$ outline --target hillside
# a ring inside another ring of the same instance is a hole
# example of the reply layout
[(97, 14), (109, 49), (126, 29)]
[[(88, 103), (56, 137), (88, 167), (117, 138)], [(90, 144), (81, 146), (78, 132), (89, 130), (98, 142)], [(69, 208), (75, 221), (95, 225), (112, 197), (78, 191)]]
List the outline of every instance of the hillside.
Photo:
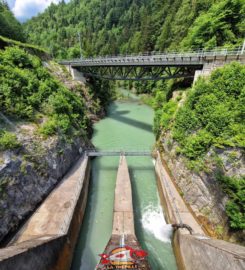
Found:
[(158, 140), (158, 145), (164, 153), (165, 159), (173, 174), (186, 201), (192, 208), (201, 222), (206, 224), (211, 233), (219, 237), (239, 241), (244, 243), (245, 215), (244, 211), (245, 171), (244, 149), (245, 145), (245, 118), (244, 114), (245, 66), (237, 63), (232, 63), (213, 71), (208, 78), (201, 78), (191, 87), (187, 89), (174, 84), (170, 81), (164, 85), (160, 82), (155, 90), (152, 104), (155, 110), (154, 130)]
[[(86, 146), (90, 146), (89, 136), (91, 135), (92, 123), (104, 115), (104, 108), (113, 95), (108, 82), (86, 85), (80, 82), (73, 81), (67, 71), (52, 61), (42, 63), (39, 57), (15, 46), (10, 46), (0, 51), (0, 175), (0, 242), (8, 233), (17, 228), (20, 223), (49, 193), (81, 154), (82, 149)], [(30, 50), (29, 46), (22, 45), (25, 49)]]
[(25, 41), (25, 39), (22, 27), (21, 25), (14, 16), (10, 10), (7, 4), (4, 0), (0, 0), (0, 35), (5, 37), (14, 39), (20, 41)]
[[(126, 53), (134, 53), (158, 50), (162, 51), (167, 49), (172, 50), (203, 48), (212, 48), (218, 46), (222, 46), (233, 47), (242, 44), (245, 24), (244, 13), (245, 15), (245, 4), (243, 0), (228, 0), (216, 1), (198, 0), (194, 1), (186, 0), (168, 0), (164, 1), (160, 0), (112, 0), (104, 1), (92, 0), (88, 1), (84, 0), (71, 0), (67, 5), (63, 0), (59, 5), (52, 4), (45, 12), (30, 20), (24, 26), (25, 32), (28, 37), (29, 42), (46, 47), (56, 58), (72, 58), (80, 56), (80, 45), (84, 56)], [(81, 44), (79, 42), (79, 34), (81, 38)]]

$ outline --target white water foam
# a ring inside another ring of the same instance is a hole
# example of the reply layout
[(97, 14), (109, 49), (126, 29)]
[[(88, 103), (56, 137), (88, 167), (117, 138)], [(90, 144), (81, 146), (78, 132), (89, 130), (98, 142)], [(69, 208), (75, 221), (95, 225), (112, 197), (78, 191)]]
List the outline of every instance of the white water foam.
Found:
[(148, 232), (154, 235), (155, 238), (163, 242), (171, 242), (172, 231), (173, 231), (171, 224), (166, 224), (162, 210), (160, 204), (157, 208), (151, 205), (144, 209), (144, 213), (141, 221), (144, 229)]

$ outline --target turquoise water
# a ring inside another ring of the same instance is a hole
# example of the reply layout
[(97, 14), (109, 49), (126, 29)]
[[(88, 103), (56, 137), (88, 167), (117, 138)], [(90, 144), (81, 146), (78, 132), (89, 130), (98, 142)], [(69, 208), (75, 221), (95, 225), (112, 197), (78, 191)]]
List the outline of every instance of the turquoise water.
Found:
[[(171, 245), (171, 226), (166, 225), (159, 198), (154, 170), (154, 161), (149, 157), (127, 157), (132, 186), (134, 210), (135, 214), (135, 226), (137, 237), (143, 248), (149, 252), (149, 261), (153, 270), (163, 269), (166, 270), (172, 270), (177, 269), (176, 264)], [(92, 165), (92, 175), (89, 190), (89, 195), (83, 224), (80, 233), (76, 249), (71, 270), (89, 270), (94, 269), (99, 260), (98, 254), (102, 253), (111, 235), (112, 228), (114, 192), (119, 157), (101, 157), (93, 160)], [(107, 117), (94, 125), (94, 134), (92, 140), (93, 144), (99, 149), (148, 150), (152, 148), (155, 140), (152, 132), (153, 114), (152, 109), (145, 105), (140, 104), (137, 100), (124, 102), (116, 102), (111, 104)]]

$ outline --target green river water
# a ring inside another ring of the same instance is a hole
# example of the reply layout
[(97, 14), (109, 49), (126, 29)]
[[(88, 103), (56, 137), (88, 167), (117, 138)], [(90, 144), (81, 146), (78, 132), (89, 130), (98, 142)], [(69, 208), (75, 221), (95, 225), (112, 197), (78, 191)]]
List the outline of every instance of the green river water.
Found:
[[(166, 224), (160, 203), (154, 170), (154, 163), (151, 157), (127, 157), (132, 186), (133, 198), (133, 203), (135, 215), (135, 226), (137, 237), (143, 248), (149, 252), (149, 260), (152, 270), (173, 270), (177, 269), (174, 255), (171, 244), (171, 227)], [(92, 165), (92, 176), (90, 182), (88, 200), (83, 225), (82, 225), (71, 269), (74, 270), (93, 270), (98, 262), (100, 258), (98, 254), (103, 253), (105, 247), (111, 235), (113, 214), (114, 191), (119, 157), (101, 157), (93, 160)], [(148, 150), (152, 148), (154, 144), (154, 136), (152, 132), (153, 114), (153, 110), (136, 100), (120, 101), (115, 102), (110, 105), (107, 117), (94, 125), (94, 131), (92, 141), (97, 148), (110, 150), (114, 149), (133, 150)]]

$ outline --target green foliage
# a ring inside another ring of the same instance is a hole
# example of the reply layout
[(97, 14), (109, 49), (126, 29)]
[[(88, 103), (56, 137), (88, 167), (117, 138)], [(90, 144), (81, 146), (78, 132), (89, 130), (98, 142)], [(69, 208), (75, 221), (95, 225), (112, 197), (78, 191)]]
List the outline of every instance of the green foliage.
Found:
[(0, 47), (4, 48), (5, 47), (12, 46), (16, 46), (23, 49), (29, 53), (30, 53), (45, 59), (49, 58), (47, 51), (40, 47), (32, 44), (22, 43), (22, 42), (7, 38), (0, 35)]
[(230, 224), (231, 229), (241, 230), (245, 229), (245, 206), (244, 208), (245, 202), (245, 177), (241, 178), (229, 177), (221, 175), (217, 175), (217, 179), (221, 184), (222, 187), (224, 191), (228, 196), (229, 200), (226, 205), (226, 212), (229, 218)]
[(40, 129), (40, 132), (45, 135), (52, 135), (56, 133), (62, 134), (71, 133), (75, 129), (86, 129), (88, 122), (83, 97), (72, 92), (65, 88), (55, 79), (51, 75), (43, 66), (39, 58), (29, 54), (23, 50), (16, 47), (9, 47), (5, 50), (0, 52), (0, 60), (2, 64), (0, 64), (0, 108), (4, 113), (17, 119), (35, 120), (35, 116), (40, 113), (48, 116), (48, 120), (44, 123)]
[(171, 120), (172, 120), (177, 108), (177, 102), (176, 102), (172, 100), (168, 102), (163, 104), (162, 108), (157, 110), (155, 113), (154, 124), (154, 131), (156, 135), (160, 135), (159, 134), (158, 132), (161, 130), (165, 130), (166, 131), (170, 126)]
[(90, 89), (90, 93), (93, 97), (92, 99), (98, 102), (98, 107), (106, 108), (112, 100), (116, 98), (116, 92), (113, 84), (111, 81), (98, 79), (91, 79)]
[(0, 151), (8, 150), (18, 148), (16, 147), (20, 147), (20, 145), (15, 134), (12, 133), (4, 130), (1, 130), (0, 133)]
[(174, 124), (173, 133), (174, 138), (179, 142), (182, 147), (182, 151), (189, 159), (194, 159), (205, 154), (212, 145), (221, 147), (224, 145), (244, 147), (244, 111), (244, 103), (245, 67), (237, 63), (233, 63), (222, 68), (215, 70), (208, 80), (200, 79), (191, 90), (183, 107), (177, 112)]
[(209, 9), (207, 13), (201, 14), (195, 21), (189, 30), (187, 37), (182, 41), (183, 46), (187, 48), (212, 48), (218, 46), (234, 47), (236, 45), (240, 46), (244, 37), (245, 25), (245, 2), (242, 0), (221, 0), (223, 1), (218, 1)]
[[(209, 48), (223, 45), (230, 46), (241, 45), (244, 31), (244, 0), (197, 0), (193, 1), (187, 0), (152, 0), (148, 1), (114, 0), (101, 1), (93, 0), (89, 1), (83, 0), (76, 0), (66, 3), (53, 4), (48, 7), (45, 12), (30, 20), (24, 24), (24, 28), (30, 42), (48, 48), (51, 54), (58, 58), (72, 58), (80, 56), (80, 45), (82, 48), (82, 53), (84, 57), (96, 55), (100, 55), (126, 53), (134, 53), (158, 50), (175, 50), (203, 47)], [(81, 43), (78, 37), (79, 32), (81, 36)]]
[(9, 8), (6, 2), (2, 0), (0, 0), (0, 35), (13, 39), (21, 41), (24, 41), (25, 39), (23, 31), (21, 25), (15, 18), (13, 14)]
[(17, 118), (21, 118), (32, 119), (34, 112), (40, 110), (41, 105), (47, 98), (51, 92), (59, 90), (61, 87), (57, 81), (51, 77), (51, 76), (42, 66), (40, 59), (27, 53), (21, 49), (14, 47), (9, 47), (5, 50), (0, 52), (0, 82), (1, 86), (0, 91), (0, 105), (2, 111)]
[(212, 144), (213, 137), (212, 136), (212, 135), (205, 130), (201, 129), (196, 134), (188, 136), (185, 140), (185, 145), (182, 152), (184, 154), (190, 159), (195, 159), (204, 154), (205, 154)]
[[(72, 121), (68, 115), (64, 114), (54, 114), (43, 124), (39, 130), (40, 133), (46, 137), (56, 134), (71, 134), (72, 122)], [(82, 125), (79, 126), (82, 127)]]

